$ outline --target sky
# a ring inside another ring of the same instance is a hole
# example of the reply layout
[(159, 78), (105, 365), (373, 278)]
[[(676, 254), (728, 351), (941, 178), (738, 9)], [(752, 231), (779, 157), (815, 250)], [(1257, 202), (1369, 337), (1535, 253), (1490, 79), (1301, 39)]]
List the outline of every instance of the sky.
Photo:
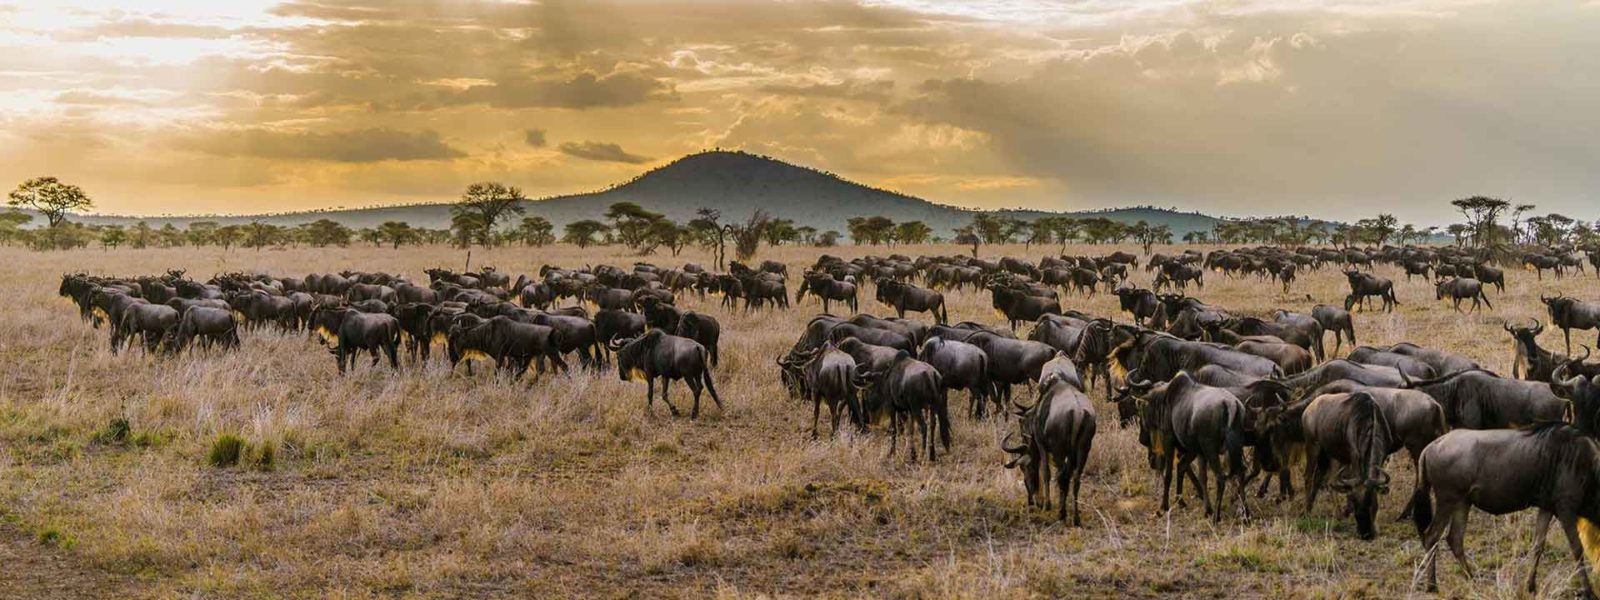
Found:
[(0, 187), (37, 175), (55, 175), (86, 188), (103, 214), (253, 213), (452, 200), (471, 181), (500, 180), (536, 196), (596, 190), (690, 153), (719, 147), (766, 154), (943, 203), (973, 207), (1069, 210), (1148, 204), (1225, 215), (1300, 215), (1349, 220), (1387, 211), (1419, 225), (1450, 222), (1450, 200), (1480, 193), (1592, 220), (1600, 211), (1600, 1), (1364, 0), (1319, 2), (1280, 0), (238, 0), (218, 1), (0, 0)]

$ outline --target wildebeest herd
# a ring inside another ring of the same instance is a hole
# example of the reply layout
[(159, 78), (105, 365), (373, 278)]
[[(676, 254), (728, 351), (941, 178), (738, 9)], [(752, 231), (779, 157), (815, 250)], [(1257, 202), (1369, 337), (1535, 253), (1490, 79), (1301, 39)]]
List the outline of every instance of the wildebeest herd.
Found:
[[(1600, 448), (1594, 440), (1600, 365), (1572, 352), (1571, 332), (1600, 330), (1600, 302), (1567, 297), (1543, 298), (1547, 319), (1503, 325), (1517, 351), (1510, 379), (1461, 356), (1412, 344), (1358, 346), (1351, 311), (1399, 307), (1395, 283), (1370, 271), (1378, 263), (1433, 280), (1435, 299), (1494, 311), (1488, 293), (1505, 288), (1504, 270), (1466, 250), (1408, 247), (1367, 250), (1248, 248), (1172, 255), (979, 259), (962, 256), (823, 257), (803, 269), (793, 303), (813, 295), (822, 308), (787, 352), (776, 358), (778, 379), (793, 395), (811, 402), (813, 438), (825, 404), (833, 430), (886, 431), (892, 456), (905, 433), (911, 460), (949, 450), (953, 426), (948, 392), (967, 393), (966, 420), (1005, 419), (1010, 433), (997, 442), (1006, 466), (1020, 471), (1029, 506), (1054, 507), (1060, 519), (1080, 526), (1079, 487), (1097, 435), (1136, 435), (1161, 486), (1163, 512), (1189, 483), (1211, 520), (1249, 516), (1249, 486), (1264, 497), (1275, 478), (1279, 500), (1293, 497), (1296, 469), (1308, 512), (1325, 486), (1340, 495), (1361, 539), (1376, 536), (1378, 502), (1396, 469), (1388, 455), (1405, 450), (1417, 483), (1404, 510), (1429, 550), (1442, 543), (1465, 565), (1462, 544), (1467, 510), (1474, 506), (1496, 515), (1536, 507), (1539, 538), (1552, 519), (1560, 524), (1580, 564), (1600, 509)], [(180, 271), (141, 277), (63, 276), (60, 291), (92, 326), (108, 328), (113, 353), (137, 343), (153, 355), (236, 349), (243, 333), (268, 328), (316, 337), (335, 357), (339, 372), (348, 371), (362, 352), (394, 369), (431, 360), (437, 345), (452, 368), (484, 360), (512, 379), (554, 371), (615, 369), (621, 379), (644, 380), (651, 405), (659, 379), (664, 402), (673, 379), (689, 386), (697, 416), (702, 392), (722, 406), (713, 378), (722, 330), (715, 316), (676, 307), (683, 294), (717, 294), (730, 311), (790, 309), (788, 265), (768, 261), (715, 274), (698, 266), (548, 267), (514, 278), (489, 267), (468, 273), (428, 269), (425, 284), (400, 275), (351, 271), (298, 278), (228, 272), (199, 283)], [(1201, 300), (1206, 276), (1257, 280), (1290, 290), (1299, 274), (1339, 268), (1350, 286), (1342, 301), (1247, 315)], [(983, 294), (1000, 322), (950, 322), (946, 298), (953, 294)], [(1515, 260), (1539, 272), (1583, 269), (1571, 251), (1545, 250)], [(1112, 292), (1125, 316), (1088, 314), (1066, 307), (1072, 296)], [(1564, 353), (1541, 348), (1537, 338), (1548, 326), (1563, 331)], [(866, 287), (889, 317), (858, 312)], [(1100, 410), (1113, 410), (1126, 434), (1098, 427)], [(1141, 267), (1151, 281), (1148, 289), (1132, 282)], [(849, 308), (851, 317), (830, 314), (835, 304)]]

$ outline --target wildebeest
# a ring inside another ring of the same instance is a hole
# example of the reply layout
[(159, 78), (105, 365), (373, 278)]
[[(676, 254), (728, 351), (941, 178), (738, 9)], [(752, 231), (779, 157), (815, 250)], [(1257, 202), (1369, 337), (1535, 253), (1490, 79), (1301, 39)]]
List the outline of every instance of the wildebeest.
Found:
[[(1124, 394), (1139, 394), (1142, 398), (1139, 441), (1149, 450), (1152, 465), (1161, 471), (1163, 493), (1161, 511), (1166, 512), (1170, 507), (1169, 497), (1171, 484), (1175, 477), (1192, 476), (1190, 465), (1198, 460), (1200, 468), (1195, 484), (1207, 514), (1218, 522), (1224, 509), (1227, 479), (1235, 479), (1235, 490), (1241, 509), (1248, 513), (1243, 493), (1245, 470), (1243, 459), (1246, 430), (1246, 410), (1242, 402), (1227, 390), (1197, 383), (1187, 372), (1180, 372), (1166, 382), (1154, 383), (1130, 377)], [(1214, 473), (1218, 479), (1215, 506), (1208, 496), (1207, 476)], [(1228, 462), (1227, 472), (1223, 468), (1223, 458)]]
[(841, 416), (848, 410), (851, 417), (851, 422), (859, 426), (864, 424), (862, 409), (854, 382), (856, 375), (856, 364), (854, 358), (829, 344), (817, 349), (808, 355), (780, 358), (778, 363), (785, 373), (786, 380), (792, 378), (795, 390), (814, 403), (813, 420), (811, 431), (812, 440), (819, 437), (817, 426), (822, 405), (826, 403), (830, 412), (831, 431), (830, 437), (837, 434)]
[(447, 334), (449, 357), (453, 365), (465, 360), (482, 359), (493, 361), (499, 370), (511, 373), (513, 378), (521, 378), (533, 363), (537, 360), (537, 376), (542, 376), (545, 371), (545, 360), (555, 368), (567, 373), (568, 366), (561, 356), (561, 331), (548, 326), (523, 322), (504, 316), (497, 316), (479, 323), (456, 323)]
[(941, 442), (947, 451), (951, 444), (950, 422), (947, 403), (947, 392), (942, 385), (940, 373), (930, 365), (913, 358), (906, 351), (898, 351), (893, 359), (879, 369), (859, 370), (855, 384), (858, 388), (871, 390), (870, 401), (864, 405), (864, 413), (872, 420), (871, 415), (887, 412), (890, 419), (891, 441), (889, 452), (891, 456), (898, 445), (897, 439), (902, 422), (916, 426), (920, 434), (920, 443), (910, 457), (914, 462), (925, 446), (930, 462), (937, 459), (936, 445)]
[(1448, 296), (1452, 301), (1453, 307), (1457, 312), (1461, 312), (1460, 305), (1463, 299), (1472, 299), (1472, 311), (1477, 311), (1481, 305), (1485, 305), (1492, 310), (1493, 306), (1484, 293), (1482, 282), (1472, 278), (1458, 277), (1447, 281), (1441, 282), (1436, 285), (1436, 300), (1442, 300)]
[(660, 377), (662, 384), (662, 399), (674, 416), (680, 414), (669, 398), (670, 380), (682, 380), (690, 388), (694, 401), (690, 419), (698, 418), (702, 388), (709, 393), (719, 410), (724, 408), (716, 391), (708, 365), (708, 351), (695, 340), (668, 334), (658, 329), (633, 339), (616, 339), (606, 342), (612, 352), (616, 354), (619, 377), (625, 381), (637, 381), (642, 378), (647, 384), (647, 411), (653, 408), (655, 380)]
[(1405, 387), (1422, 391), (1433, 397), (1444, 409), (1447, 420), (1452, 428), (1479, 429), (1514, 428), (1544, 421), (1558, 421), (1563, 419), (1567, 410), (1567, 402), (1557, 397), (1547, 383), (1502, 378), (1483, 369), (1472, 369), (1453, 373), (1432, 379), (1410, 382)]
[[(1575, 329), (1580, 330), (1600, 329), (1600, 302), (1588, 302), (1565, 296), (1549, 298), (1541, 295), (1540, 299), (1546, 305), (1552, 325), (1562, 330), (1567, 354), (1572, 354), (1571, 331)], [(1599, 338), (1596, 345), (1600, 345)]]
[(904, 318), (907, 311), (920, 312), (928, 312), (935, 317), (937, 323), (942, 324), (949, 322), (944, 298), (941, 293), (898, 281), (886, 280), (877, 283), (876, 298), (879, 302), (894, 308), (898, 317)]
[(237, 331), (237, 323), (231, 310), (206, 306), (195, 306), (183, 311), (180, 316), (177, 326), (173, 329), (171, 347), (174, 352), (187, 349), (194, 340), (199, 339), (208, 347), (218, 343), (225, 349), (238, 347), (240, 343)]
[(1038, 381), (1041, 368), (1056, 355), (1056, 349), (1044, 343), (1006, 338), (987, 332), (978, 332), (966, 338), (966, 342), (979, 348), (988, 356), (989, 370), (989, 379), (997, 395), (997, 402), (1008, 401), (1011, 397), (1011, 387), (1018, 384), (1030, 384)]
[(1429, 379), (1438, 375), (1438, 371), (1430, 365), (1412, 356), (1382, 350), (1368, 346), (1362, 346), (1354, 349), (1346, 360), (1362, 364), (1390, 367), (1404, 373), (1411, 378), (1422, 379)]
[(829, 312), (831, 302), (838, 301), (844, 302), (851, 312), (858, 311), (857, 287), (853, 281), (841, 281), (836, 279), (828, 273), (806, 272), (802, 278), (802, 282), (794, 298), (797, 303), (809, 292), (819, 298), (823, 306), (823, 312)]
[(1325, 304), (1318, 304), (1312, 308), (1312, 316), (1322, 327), (1324, 332), (1334, 332), (1336, 340), (1336, 348), (1333, 354), (1337, 355), (1342, 348), (1342, 344), (1347, 341), (1353, 346), (1357, 343), (1351, 315), (1347, 309)]
[[(941, 383), (947, 390), (965, 390), (970, 394), (969, 417), (979, 418), (984, 414), (987, 400), (993, 391), (989, 376), (989, 363), (987, 354), (980, 348), (962, 341), (947, 340), (939, 337), (931, 337), (921, 345), (917, 358), (933, 366), (941, 375)], [(997, 409), (1003, 411), (1003, 407), (997, 405)]]
[(1261, 420), (1268, 425), (1261, 428), (1277, 447), (1284, 438), (1299, 443), (1306, 455), (1305, 483), (1307, 491), (1305, 511), (1309, 513), (1333, 462), (1341, 463), (1334, 485), (1335, 490), (1346, 492), (1347, 507), (1355, 518), (1359, 539), (1370, 540), (1376, 536), (1375, 519), (1378, 494), (1386, 490), (1390, 478), (1383, 467), (1395, 436), (1384, 413), (1375, 399), (1365, 392), (1320, 395), (1286, 407), (1272, 407), (1262, 413)]
[(1019, 322), (1033, 322), (1047, 314), (1061, 314), (1059, 301), (1054, 298), (1031, 295), (1022, 290), (1013, 288), (1001, 283), (990, 284), (992, 307), (1006, 319), (1010, 327), (1014, 330)]
[(721, 328), (720, 323), (710, 315), (693, 311), (682, 313), (679, 319), (674, 334), (678, 336), (693, 340), (702, 345), (708, 352), (711, 366), (715, 367), (719, 365), (719, 352)]
[(1496, 516), (1533, 508), (1539, 509), (1533, 525), (1533, 564), (1526, 587), (1531, 592), (1537, 589), (1537, 572), (1547, 531), (1552, 520), (1558, 521), (1578, 566), (1577, 583), (1585, 598), (1595, 598), (1595, 591), (1589, 583), (1591, 567), (1584, 555), (1597, 549), (1596, 525), (1600, 518), (1600, 447), (1592, 436), (1579, 429), (1556, 421), (1516, 430), (1455, 430), (1443, 435), (1424, 450), (1420, 463), (1419, 482), (1413, 496), (1413, 520), (1422, 543), (1427, 590), (1437, 591), (1436, 548), (1448, 528), (1448, 547), (1471, 579), (1473, 572), (1465, 557), (1464, 540), (1468, 512), (1475, 507)]
[(1531, 326), (1512, 326), (1509, 322), (1502, 326), (1513, 338), (1516, 349), (1512, 367), (1513, 377), (1536, 381), (1550, 382), (1555, 371), (1563, 365), (1567, 366), (1570, 372), (1587, 376), (1600, 374), (1600, 365), (1592, 365), (1585, 362), (1590, 354), (1589, 348), (1585, 346), (1585, 354), (1582, 358), (1571, 359), (1567, 355), (1544, 349), (1538, 345), (1537, 337), (1545, 328), (1538, 319), (1533, 319)]
[(1382, 309), (1386, 312), (1392, 311), (1399, 303), (1395, 297), (1392, 280), (1385, 278), (1352, 270), (1345, 272), (1351, 291), (1350, 295), (1345, 299), (1345, 310), (1350, 310), (1359, 302), (1364, 309), (1368, 308), (1369, 297), (1379, 297), (1382, 301)]
[(392, 368), (398, 369), (398, 349), (400, 337), (399, 322), (392, 315), (362, 313), (349, 308), (319, 307), (313, 312), (311, 328), (333, 347), (331, 351), (336, 357), (340, 374), (345, 373), (360, 350), (367, 350), (372, 354), (372, 365), (378, 364), (380, 351), (387, 356)]
[(1119, 288), (1114, 291), (1119, 299), (1120, 308), (1132, 316), (1136, 325), (1155, 328), (1159, 328), (1162, 324), (1150, 322), (1163, 313), (1160, 302), (1153, 291), (1140, 288)]
[(165, 304), (135, 303), (130, 305), (124, 310), (120, 321), (113, 324), (111, 328), (111, 351), (115, 354), (124, 342), (130, 342), (134, 336), (142, 338), (146, 351), (150, 353), (156, 352), (172, 330), (178, 324), (179, 314), (177, 310)]
[(1051, 466), (1055, 469), (1059, 520), (1066, 521), (1069, 496), (1073, 526), (1080, 526), (1079, 489), (1096, 430), (1096, 416), (1093, 404), (1078, 385), (1058, 374), (1051, 374), (1041, 382), (1037, 401), (1031, 406), (1023, 408), (1018, 413), (1023, 439), (1022, 446), (1001, 448), (1017, 456), (1009, 466), (1021, 465), (1030, 505), (1034, 504), (1035, 493), (1042, 492), (1042, 506), (1048, 510), (1049, 500), (1046, 484)]

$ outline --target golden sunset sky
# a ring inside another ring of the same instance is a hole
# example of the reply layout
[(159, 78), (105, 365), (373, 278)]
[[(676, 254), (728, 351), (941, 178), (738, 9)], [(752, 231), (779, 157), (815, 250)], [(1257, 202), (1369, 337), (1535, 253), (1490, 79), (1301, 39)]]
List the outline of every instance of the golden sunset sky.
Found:
[(720, 147), (763, 153), (952, 205), (1063, 210), (1148, 203), (1229, 215), (1290, 213), (1349, 219), (1384, 210), (1421, 223), (1447, 222), (1449, 199), (1484, 193), (1587, 219), (1600, 209), (1600, 3), (1448, 1), (836, 0), (208, 1), (0, 0), (0, 186), (49, 173), (83, 186), (108, 214), (242, 213), (451, 200), (469, 181), (500, 180), (539, 195), (593, 190), (698, 150)]

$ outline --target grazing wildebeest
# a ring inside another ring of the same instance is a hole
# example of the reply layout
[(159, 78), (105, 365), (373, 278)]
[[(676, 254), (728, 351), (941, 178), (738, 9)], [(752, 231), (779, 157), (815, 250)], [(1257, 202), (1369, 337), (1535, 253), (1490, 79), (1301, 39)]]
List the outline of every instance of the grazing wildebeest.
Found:
[[(922, 344), (917, 358), (933, 366), (941, 375), (942, 386), (949, 390), (965, 390), (970, 394), (969, 416), (975, 418), (983, 417), (987, 400), (992, 391), (992, 385), (989, 379), (989, 359), (982, 349), (962, 341), (947, 340), (939, 337), (931, 337)], [(1004, 411), (1004, 407), (997, 405), (997, 410)]]
[(1351, 310), (1359, 302), (1364, 310), (1369, 308), (1369, 298), (1376, 296), (1382, 300), (1382, 309), (1386, 312), (1391, 312), (1399, 303), (1395, 297), (1392, 280), (1385, 278), (1352, 270), (1345, 273), (1352, 291), (1345, 301), (1345, 310)]
[(206, 306), (196, 306), (183, 311), (174, 330), (171, 348), (175, 351), (182, 351), (198, 338), (208, 347), (218, 343), (225, 349), (238, 347), (240, 342), (237, 332), (237, 324), (232, 310)]
[(928, 312), (935, 317), (937, 323), (943, 324), (948, 322), (948, 315), (943, 294), (899, 281), (887, 280), (878, 282), (875, 296), (879, 302), (895, 308), (898, 317), (904, 318), (907, 311), (920, 312)]
[(1453, 301), (1453, 307), (1457, 312), (1461, 312), (1460, 305), (1462, 300), (1472, 299), (1472, 312), (1478, 311), (1480, 305), (1486, 305), (1492, 311), (1493, 307), (1484, 293), (1482, 282), (1472, 278), (1459, 277), (1436, 284), (1436, 300), (1441, 300), (1448, 296)]
[(966, 338), (966, 342), (980, 348), (988, 357), (989, 379), (997, 395), (996, 402), (1010, 401), (1013, 385), (1030, 384), (1038, 381), (1041, 368), (1056, 355), (1057, 350), (1045, 343), (1005, 338), (986, 332), (978, 332)]
[(345, 373), (357, 354), (364, 349), (371, 353), (373, 366), (378, 363), (380, 351), (387, 356), (392, 368), (398, 369), (398, 349), (400, 337), (399, 322), (392, 315), (363, 313), (344, 307), (319, 307), (313, 312), (311, 328), (327, 343), (333, 346), (330, 350), (336, 357), (340, 374)]
[(1040, 383), (1039, 396), (1034, 405), (1023, 408), (1018, 413), (1023, 439), (1022, 446), (1002, 448), (1016, 456), (1007, 467), (1021, 465), (1030, 506), (1034, 504), (1035, 494), (1042, 495), (1041, 506), (1048, 509), (1050, 502), (1046, 484), (1051, 466), (1055, 468), (1059, 520), (1066, 521), (1069, 496), (1073, 526), (1082, 526), (1078, 505), (1081, 481), (1096, 430), (1096, 414), (1093, 404), (1080, 387), (1059, 374), (1051, 374)]
[[(1403, 449), (1408, 452), (1414, 472), (1424, 448), (1448, 430), (1444, 409), (1431, 396), (1416, 390), (1372, 387), (1345, 380), (1341, 380), (1322, 386), (1306, 397), (1313, 398), (1326, 394), (1344, 394), (1362, 392), (1369, 394), (1378, 404), (1393, 434), (1388, 451), (1391, 455)], [(1409, 502), (1400, 515), (1401, 519), (1409, 517), (1414, 507)]]
[[(1580, 330), (1600, 329), (1600, 302), (1588, 302), (1565, 296), (1557, 296), (1549, 299), (1541, 294), (1540, 299), (1547, 307), (1551, 323), (1562, 330), (1565, 341), (1566, 354), (1572, 354), (1571, 331), (1575, 329)], [(1600, 345), (1599, 338), (1596, 345)]]
[(831, 430), (830, 437), (836, 435), (840, 422), (840, 418), (847, 409), (850, 414), (852, 423), (860, 426), (865, 424), (856, 388), (853, 384), (856, 377), (856, 364), (853, 357), (827, 344), (806, 355), (780, 358), (778, 363), (785, 373), (785, 381), (793, 384), (790, 392), (798, 392), (803, 398), (811, 400), (814, 406), (811, 436), (813, 440), (818, 439), (818, 422), (822, 405), (826, 403), (830, 412)]
[(711, 367), (719, 366), (719, 352), (721, 327), (719, 322), (713, 317), (707, 314), (693, 311), (683, 313), (680, 317), (674, 335), (694, 340), (708, 350)]
[(1347, 494), (1347, 507), (1356, 520), (1358, 537), (1364, 541), (1376, 537), (1375, 518), (1378, 492), (1386, 491), (1390, 477), (1382, 469), (1395, 437), (1384, 412), (1371, 394), (1363, 392), (1320, 395), (1285, 407), (1272, 407), (1262, 413), (1263, 430), (1276, 447), (1299, 446), (1305, 451), (1306, 513), (1310, 512), (1333, 462), (1342, 464), (1333, 487)]
[[(635, 338), (646, 332), (646, 317), (640, 314), (621, 310), (605, 309), (596, 312), (593, 321), (597, 339), (608, 340), (615, 338)], [(609, 350), (605, 345), (601, 345), (601, 354), (598, 360), (603, 364), (609, 362)]]
[(1119, 298), (1119, 305), (1121, 309), (1133, 316), (1135, 324), (1144, 327), (1160, 328), (1160, 323), (1151, 323), (1151, 320), (1156, 318), (1163, 313), (1160, 302), (1153, 291), (1139, 288), (1119, 288), (1114, 291)]
[(802, 282), (796, 294), (795, 302), (799, 302), (808, 292), (819, 298), (823, 306), (823, 312), (829, 312), (833, 301), (843, 301), (852, 313), (858, 310), (857, 287), (853, 281), (844, 281), (838, 280), (828, 273), (812, 272), (806, 272), (802, 278)]
[(1019, 322), (1033, 322), (1047, 314), (1061, 314), (1060, 302), (1054, 298), (1031, 295), (1022, 290), (1009, 287), (1001, 283), (990, 284), (992, 307), (1007, 320), (1009, 326), (1014, 330)]
[(123, 342), (130, 342), (134, 336), (141, 337), (147, 353), (155, 353), (170, 332), (178, 324), (179, 314), (177, 310), (165, 304), (136, 303), (128, 306), (123, 312), (121, 320), (111, 327), (111, 350), (114, 355), (120, 348)]
[(1465, 526), (1470, 509), (1475, 507), (1495, 516), (1533, 508), (1539, 509), (1533, 525), (1533, 564), (1526, 587), (1531, 592), (1537, 589), (1537, 572), (1547, 531), (1552, 520), (1558, 521), (1578, 566), (1576, 579), (1584, 598), (1595, 599), (1595, 591), (1589, 582), (1591, 567), (1584, 555), (1597, 549), (1595, 527), (1600, 519), (1600, 471), (1600, 446), (1591, 434), (1557, 421), (1515, 430), (1453, 430), (1433, 442), (1423, 451), (1417, 488), (1413, 496), (1413, 520), (1422, 543), (1426, 588), (1437, 592), (1437, 546), (1448, 528), (1448, 546), (1470, 578), (1474, 575), (1464, 553)]
[[(914, 462), (925, 446), (930, 461), (936, 460), (936, 443), (942, 443), (948, 452), (951, 443), (950, 420), (948, 415), (947, 392), (942, 385), (940, 373), (930, 365), (911, 357), (906, 351), (898, 351), (885, 367), (875, 370), (858, 370), (855, 386), (859, 388), (872, 390), (863, 409), (869, 422), (873, 420), (872, 416), (886, 411), (890, 419), (891, 441), (889, 452), (892, 456), (898, 444), (898, 434), (902, 422), (916, 426), (920, 433), (920, 443), (909, 457)], [(930, 420), (937, 436), (929, 434)]]
[(1480, 281), (1486, 285), (1494, 285), (1499, 293), (1505, 293), (1505, 275), (1503, 270), (1480, 263), (1473, 266), (1473, 270), (1472, 277)]
[(1312, 308), (1312, 316), (1322, 327), (1324, 332), (1334, 332), (1336, 340), (1336, 348), (1333, 354), (1337, 355), (1342, 348), (1342, 344), (1347, 341), (1353, 346), (1357, 343), (1352, 318), (1348, 310), (1327, 304), (1318, 304)]
[(560, 330), (544, 325), (521, 322), (505, 316), (498, 316), (482, 321), (458, 320), (447, 333), (449, 357), (453, 367), (463, 360), (492, 360), (500, 371), (510, 372), (514, 379), (522, 377), (533, 363), (537, 361), (536, 378), (544, 374), (546, 360), (564, 373), (569, 370), (567, 363), (562, 359), (560, 350), (562, 334)]
[[(1139, 442), (1148, 449), (1151, 465), (1161, 471), (1163, 494), (1161, 512), (1165, 513), (1170, 507), (1170, 487), (1174, 478), (1193, 475), (1189, 466), (1198, 460), (1200, 468), (1195, 484), (1208, 516), (1219, 522), (1224, 508), (1227, 479), (1235, 479), (1235, 490), (1241, 509), (1249, 513), (1244, 497), (1245, 469), (1243, 458), (1246, 435), (1246, 408), (1240, 400), (1227, 390), (1198, 383), (1186, 372), (1180, 372), (1167, 381), (1158, 384), (1136, 378), (1136, 371), (1129, 375), (1126, 393), (1142, 395)], [(1207, 494), (1207, 478), (1212, 472), (1218, 478), (1215, 507)], [(1223, 470), (1223, 457), (1228, 462), (1228, 471)]]
[(637, 381), (642, 378), (647, 384), (647, 412), (653, 408), (655, 379), (662, 379), (662, 398), (674, 417), (680, 414), (669, 398), (670, 380), (683, 380), (690, 388), (694, 401), (690, 419), (698, 418), (702, 388), (709, 393), (719, 410), (723, 409), (708, 366), (708, 351), (695, 340), (668, 334), (658, 329), (632, 339), (619, 338), (606, 342), (612, 352), (616, 354), (619, 377), (625, 381)]

